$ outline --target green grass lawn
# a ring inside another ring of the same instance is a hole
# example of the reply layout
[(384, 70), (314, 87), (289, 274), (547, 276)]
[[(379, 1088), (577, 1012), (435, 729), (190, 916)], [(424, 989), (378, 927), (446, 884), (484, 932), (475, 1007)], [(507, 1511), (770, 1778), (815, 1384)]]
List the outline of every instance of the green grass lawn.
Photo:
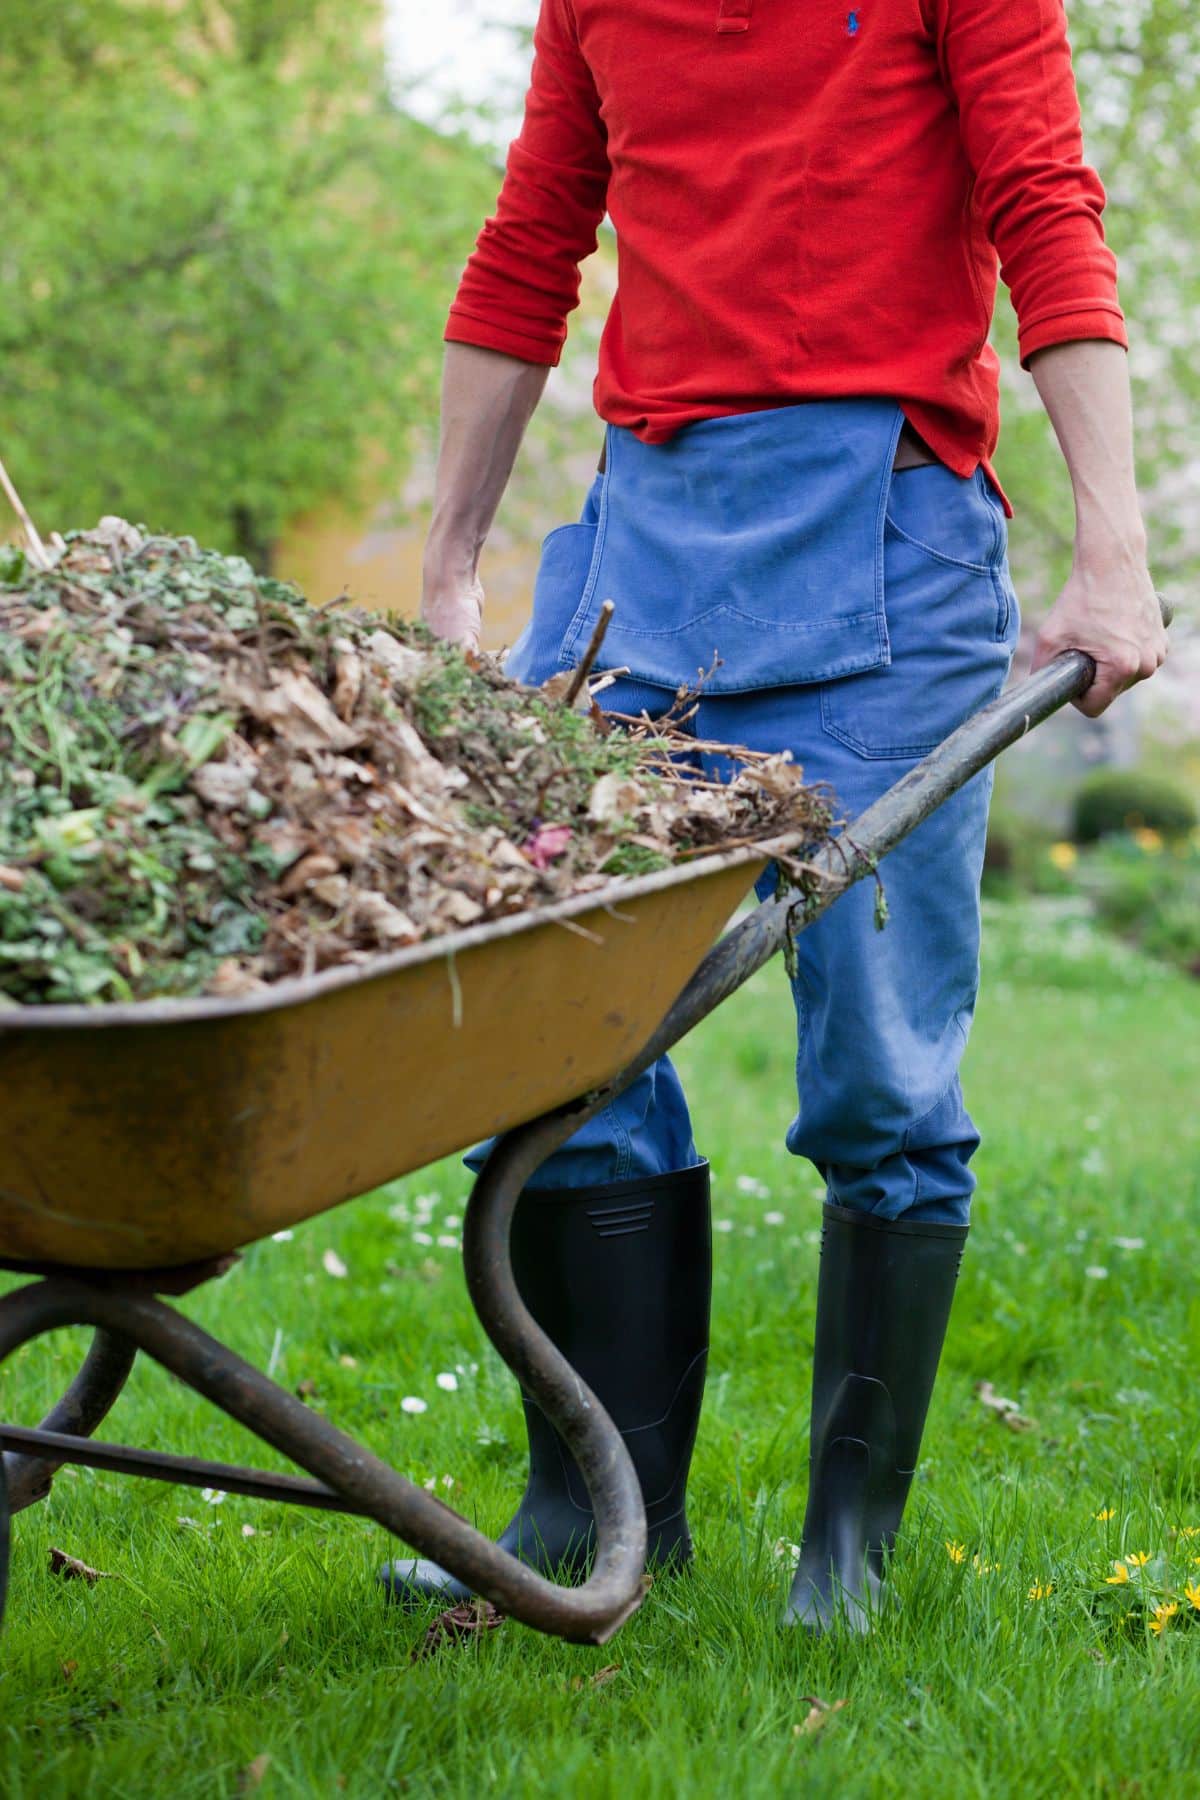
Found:
[[(1099, 938), (1070, 910), (992, 909), (968, 1091), (985, 1135), (975, 1227), (894, 1579), (901, 1601), (870, 1641), (811, 1643), (774, 1625), (803, 1515), (819, 1193), (815, 1176), (781, 1147), (791, 1104), (791, 1008), (779, 966), (764, 972), (682, 1049), (700, 1140), (715, 1165), (716, 1285), (711, 1378), (692, 1484), (695, 1570), (655, 1585), (642, 1611), (605, 1650), (576, 1650), (508, 1624), (474, 1647), (411, 1663), (423, 1624), (381, 1607), (372, 1577), (391, 1545), (373, 1525), (82, 1471), (62, 1473), (50, 1501), (16, 1520), (10, 1612), (0, 1650), (0, 1791), (6, 1800), (131, 1796), (548, 1794), (641, 1800), (678, 1795), (1187, 1796), (1200, 1793), (1200, 1613), (1186, 1601), (1155, 1635), (1137, 1598), (1199, 1581), (1200, 1445), (1195, 1376), (1200, 1355), (1200, 988)], [(453, 1248), (467, 1183), (449, 1163), (251, 1250), (228, 1279), (184, 1302), (189, 1312), (289, 1385), (315, 1383), (312, 1402), (491, 1531), (503, 1523), (523, 1477), (522, 1428), (510, 1381), (474, 1325)], [(229, 1460), (272, 1460), (236, 1428), (148, 1364), (137, 1370), (104, 1435)], [(81, 1341), (65, 1334), (32, 1347), (3, 1371), (3, 1415), (30, 1423), (74, 1373)], [(89, 1588), (48, 1574), (51, 1543), (118, 1577)], [(975, 1395), (980, 1380), (1019, 1404), (1031, 1427), (1014, 1432)], [(1123, 1552), (1152, 1559), (1126, 1584), (1106, 1583)], [(846, 1704), (813, 1732), (809, 1696)]]

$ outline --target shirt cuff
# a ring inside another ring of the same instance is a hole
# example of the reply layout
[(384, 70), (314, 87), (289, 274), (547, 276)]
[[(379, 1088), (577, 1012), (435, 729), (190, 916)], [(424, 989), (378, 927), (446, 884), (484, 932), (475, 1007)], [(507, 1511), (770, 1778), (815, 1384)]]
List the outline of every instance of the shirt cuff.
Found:
[(451, 309), (444, 334), (444, 341), (462, 343), (496, 351), (524, 361), (545, 366), (558, 366), (565, 340), (565, 331), (553, 332), (526, 331), (508, 322), (481, 319), (456, 306)]
[(1019, 332), (1019, 350), (1021, 366), (1028, 369), (1030, 358), (1036, 351), (1063, 343), (1082, 340), (1109, 340), (1128, 350), (1128, 340), (1123, 313), (1118, 306), (1102, 305), (1074, 307), (1022, 321)]

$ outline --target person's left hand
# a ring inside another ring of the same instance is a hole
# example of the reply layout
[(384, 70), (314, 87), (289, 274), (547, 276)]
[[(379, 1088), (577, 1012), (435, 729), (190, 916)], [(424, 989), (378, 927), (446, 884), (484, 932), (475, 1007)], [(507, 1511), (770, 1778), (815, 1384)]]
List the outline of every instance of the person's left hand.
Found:
[(1119, 694), (1156, 673), (1167, 657), (1167, 637), (1162, 604), (1155, 589), (1143, 546), (1119, 545), (1077, 554), (1071, 575), (1037, 636), (1033, 667), (1035, 671), (1063, 652), (1074, 649), (1086, 652), (1096, 664), (1096, 677), (1091, 687), (1074, 704), (1091, 719), (1101, 715)]

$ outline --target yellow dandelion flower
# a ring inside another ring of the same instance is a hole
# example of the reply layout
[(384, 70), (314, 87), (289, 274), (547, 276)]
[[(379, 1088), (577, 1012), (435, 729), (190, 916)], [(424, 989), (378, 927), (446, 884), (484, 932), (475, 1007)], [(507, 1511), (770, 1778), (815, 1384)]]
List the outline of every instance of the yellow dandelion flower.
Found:
[(966, 1554), (965, 1547), (962, 1543), (952, 1540), (947, 1540), (945, 1547), (950, 1560), (957, 1565), (962, 1564)]
[(1129, 1571), (1124, 1562), (1114, 1562), (1114, 1573), (1106, 1579), (1107, 1584), (1113, 1585), (1127, 1584), (1130, 1578)]
[(1054, 1584), (1050, 1582), (1043, 1583), (1039, 1582), (1030, 1587), (1028, 1596), (1030, 1600), (1037, 1601), (1045, 1599), (1053, 1592)]
[(1103, 1508), (1094, 1515), (1095, 1519), (1099, 1522), (1106, 1522), (1110, 1520), (1114, 1517), (1114, 1509), (1110, 1508)]
[(1200, 1526), (1185, 1526), (1177, 1529), (1176, 1535), (1183, 1539), (1189, 1539), (1200, 1537)]
[(1169, 1621), (1179, 1610), (1177, 1602), (1164, 1602), (1154, 1607), (1152, 1616), (1149, 1622), (1150, 1629), (1160, 1635)]
[(1189, 1582), (1185, 1585), (1184, 1592), (1185, 1597), (1193, 1608), (1200, 1610), (1200, 1583)]
[(1149, 1553), (1141, 1552), (1135, 1552), (1131, 1553), (1127, 1553), (1125, 1560), (1131, 1566), (1139, 1568), (1143, 1567), (1149, 1562), (1150, 1558)]
[(1161, 834), (1152, 828), (1143, 826), (1134, 830), (1133, 835), (1134, 840), (1143, 851), (1153, 854), (1158, 853), (1163, 847), (1163, 839)]
[(1060, 870), (1066, 872), (1073, 868), (1078, 860), (1078, 853), (1074, 845), (1069, 842), (1061, 841), (1052, 845), (1048, 852), (1049, 859), (1054, 866)]

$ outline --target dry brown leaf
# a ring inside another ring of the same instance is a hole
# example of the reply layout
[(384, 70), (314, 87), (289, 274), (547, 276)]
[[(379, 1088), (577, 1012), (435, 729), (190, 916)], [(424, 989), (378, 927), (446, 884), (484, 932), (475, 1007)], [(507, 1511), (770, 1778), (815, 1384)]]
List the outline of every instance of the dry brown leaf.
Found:
[(0, 865), (0, 886), (11, 892), (20, 892), (25, 884), (25, 876), (20, 870), (4, 865)]
[(78, 1669), (78, 1660), (70, 1659), (60, 1663), (60, 1668), (64, 1681), (69, 1684), (73, 1681)]
[(240, 998), (254, 993), (266, 991), (268, 984), (232, 959), (228, 959), (220, 964), (209, 981), (207, 992), (212, 996), (226, 998)]
[(231, 698), (261, 723), (270, 726), (295, 750), (349, 749), (359, 741), (359, 733), (340, 720), (332, 705), (310, 676), (298, 670), (286, 670), (277, 674), (270, 686), (260, 687), (243, 675), (227, 678), (226, 686)]
[(389, 902), (380, 892), (358, 893), (354, 906), (354, 922), (356, 927), (363, 931), (381, 945), (387, 947), (418, 942), (421, 934), (414, 922), (409, 916)]
[(641, 811), (646, 799), (645, 793), (640, 783), (614, 772), (601, 777), (594, 786), (588, 804), (587, 815), (593, 822), (603, 825), (612, 825)]
[(407, 686), (416, 681), (429, 665), (423, 653), (403, 644), (388, 632), (379, 629), (367, 639), (366, 648), (394, 681), (402, 686)]
[(238, 1793), (251, 1793), (260, 1786), (265, 1777), (271, 1761), (270, 1754), (262, 1753), (252, 1760), (239, 1774), (237, 1783)]
[(575, 679), (575, 670), (567, 670), (559, 672), (540, 685), (539, 692), (548, 703), (558, 703), (564, 700)]
[(447, 1644), (463, 1644), (501, 1627), (505, 1617), (488, 1601), (476, 1598), (441, 1614), (429, 1626), (421, 1643), (412, 1650), (411, 1661), (423, 1660), (435, 1654)]
[(997, 1418), (1010, 1430), (1018, 1433), (1036, 1429), (1036, 1421), (1022, 1413), (1018, 1403), (997, 1393), (990, 1380), (980, 1380), (975, 1387), (976, 1396), (984, 1407), (996, 1414)]
[(357, 707), (362, 692), (364, 677), (364, 667), (362, 659), (347, 639), (335, 640), (335, 676), (332, 703), (337, 716), (345, 723), (349, 723)]
[(847, 1706), (848, 1698), (842, 1698), (832, 1703), (828, 1703), (816, 1696), (804, 1696), (801, 1702), (809, 1707), (807, 1718), (793, 1726), (793, 1736), (798, 1737), (811, 1735), (825, 1727), (835, 1715)]
[(65, 1580), (80, 1579), (90, 1586), (94, 1586), (99, 1580), (117, 1578), (110, 1573), (97, 1570), (53, 1546), (49, 1550), (49, 1572)]
[(285, 897), (291, 897), (299, 893), (310, 884), (323, 877), (338, 873), (338, 864), (335, 858), (321, 852), (312, 852), (293, 866), (279, 884), (279, 892)]

